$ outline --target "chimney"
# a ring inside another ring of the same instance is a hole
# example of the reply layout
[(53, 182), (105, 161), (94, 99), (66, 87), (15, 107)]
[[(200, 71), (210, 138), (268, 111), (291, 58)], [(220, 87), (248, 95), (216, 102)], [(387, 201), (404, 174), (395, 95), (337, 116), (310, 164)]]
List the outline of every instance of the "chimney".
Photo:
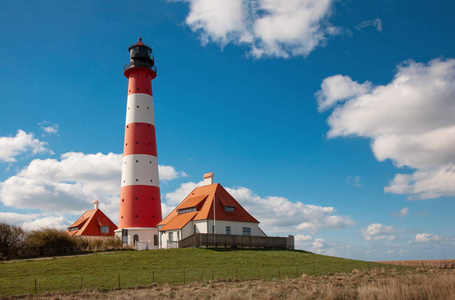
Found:
[(214, 179), (213, 181), (214, 176), (213, 172), (208, 173), (204, 174), (204, 180), (203, 184), (206, 185), (210, 185), (214, 183)]
[(99, 202), (100, 201), (96, 200), (92, 203), (94, 204), (94, 208), (95, 210), (99, 208), (98, 207)]

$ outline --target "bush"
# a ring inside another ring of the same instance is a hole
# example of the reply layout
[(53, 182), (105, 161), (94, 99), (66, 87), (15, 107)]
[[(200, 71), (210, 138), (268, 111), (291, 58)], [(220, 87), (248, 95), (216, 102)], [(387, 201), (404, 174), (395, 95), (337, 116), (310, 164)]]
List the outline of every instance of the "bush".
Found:
[(27, 234), (24, 243), (24, 245), (29, 255), (34, 256), (49, 256), (70, 254), (78, 252), (79, 248), (75, 238), (71, 237), (65, 232), (54, 229), (45, 229), (43, 230), (33, 231)]
[(11, 225), (4, 223), (0, 223), (0, 259), (24, 258), (28, 257), (55, 256), (100, 251), (123, 249), (123, 245), (120, 239), (112, 237), (88, 240), (82, 237), (75, 237), (69, 236), (66, 232), (53, 229), (43, 229), (30, 232), (26, 232), (19, 226)]
[(0, 223), (0, 259), (6, 259), (19, 257), (20, 255), (25, 233), (23, 229), (19, 226), (11, 225), (4, 223)]

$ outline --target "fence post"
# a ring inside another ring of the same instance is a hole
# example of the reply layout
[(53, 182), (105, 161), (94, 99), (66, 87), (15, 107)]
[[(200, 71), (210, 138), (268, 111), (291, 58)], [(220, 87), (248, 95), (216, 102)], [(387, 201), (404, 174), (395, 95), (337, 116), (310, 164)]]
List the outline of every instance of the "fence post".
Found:
[(331, 272), (330, 263), (328, 266), (328, 272), (330, 273)]
[(313, 263), (313, 275), (315, 275), (315, 265)]
[(152, 271), (152, 281), (154, 284), (155, 280), (154, 271)]
[(120, 281), (120, 275), (118, 272), (118, 288), (119, 290), (121, 286)]
[(258, 269), (258, 281), (260, 279), (260, 275), (259, 268)]
[(37, 280), (35, 276), (34, 285), (34, 293), (36, 296), (37, 292)]
[(298, 266), (296, 266), (296, 278), (298, 278)]
[(236, 273), (235, 278), (237, 281), (238, 277), (238, 268), (236, 268)]
[(185, 268), (183, 271), (183, 277), (184, 285), (186, 283), (185, 274)]
[(278, 269), (278, 275), (279, 279), (281, 279), (280, 272), (280, 266)]
[(214, 271), (212, 268), (211, 273), (211, 278), (213, 282), (214, 279)]
[(83, 276), (81, 276), (80, 287), (81, 291), (82, 290), (83, 284)]

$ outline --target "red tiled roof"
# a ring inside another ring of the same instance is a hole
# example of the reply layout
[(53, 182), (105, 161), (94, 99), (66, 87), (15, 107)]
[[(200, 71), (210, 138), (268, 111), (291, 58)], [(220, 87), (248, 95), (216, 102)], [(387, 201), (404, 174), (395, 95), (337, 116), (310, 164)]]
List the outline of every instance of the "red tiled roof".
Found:
[[(92, 210), (86, 211), (83, 215), (67, 228), (66, 232), (71, 236), (114, 236), (114, 232), (118, 227), (99, 209), (94, 209)], [(101, 226), (109, 226), (109, 233), (101, 233)], [(69, 229), (74, 227), (78, 227), (78, 230), (69, 231)]]
[(192, 212), (188, 213), (185, 213), (178, 215), (170, 220), (161, 230), (171, 230), (180, 229), (182, 228), (197, 215), (197, 212)]
[[(197, 220), (214, 219), (213, 211), (215, 210), (216, 220), (221, 220), (245, 222), (259, 223), (256, 219), (247, 212), (223, 187), (217, 183), (196, 188), (165, 218), (157, 225), (166, 225), (159, 230), (169, 230), (167, 224), (172, 222), (175, 218), (179, 219), (178, 224), (184, 224), (180, 227), (172, 226), (174, 230), (182, 228), (191, 220)], [(197, 212), (178, 214), (179, 209), (194, 207), (194, 203), (199, 199), (205, 199), (205, 201), (200, 200), (200, 207)], [(188, 214), (195, 214), (194, 218), (189, 219), (186, 223), (180, 222), (181, 217)], [(234, 211), (225, 211), (226, 206), (234, 207)]]
[(201, 202), (203, 202), (207, 197), (207, 195), (200, 195), (202, 196), (191, 197), (184, 202), (179, 205), (179, 209), (183, 209), (187, 208), (196, 207), (200, 206)]

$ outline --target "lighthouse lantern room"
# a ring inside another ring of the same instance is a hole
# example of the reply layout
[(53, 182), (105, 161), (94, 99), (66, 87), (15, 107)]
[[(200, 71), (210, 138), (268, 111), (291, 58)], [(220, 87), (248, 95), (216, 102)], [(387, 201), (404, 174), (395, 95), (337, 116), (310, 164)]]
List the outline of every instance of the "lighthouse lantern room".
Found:
[(138, 43), (129, 47), (130, 62), (124, 66), (124, 74), (128, 79), (128, 92), (122, 172), (119, 214), (119, 227), (115, 232), (116, 236), (122, 239), (123, 243), (131, 246), (139, 242), (146, 242), (149, 249), (158, 249), (158, 230), (156, 226), (162, 219), (158, 168), (152, 85), (152, 81), (157, 75), (151, 48), (145, 45), (140, 38)]

